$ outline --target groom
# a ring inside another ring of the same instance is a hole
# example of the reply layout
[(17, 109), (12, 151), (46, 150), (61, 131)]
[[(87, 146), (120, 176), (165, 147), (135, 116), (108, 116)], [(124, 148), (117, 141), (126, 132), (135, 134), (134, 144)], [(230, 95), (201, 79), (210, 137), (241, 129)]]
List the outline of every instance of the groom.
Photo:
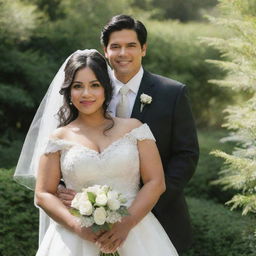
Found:
[[(185, 186), (192, 176), (195, 170), (198, 161), (199, 151), (196, 130), (186, 92), (186, 86), (176, 81), (157, 75), (148, 72), (142, 68), (142, 59), (146, 53), (146, 47), (147, 31), (144, 25), (140, 22), (127, 15), (119, 15), (112, 18), (102, 31), (101, 38), (105, 55), (113, 69), (112, 78), (114, 89), (114, 96), (108, 108), (114, 116), (138, 118), (141, 122), (148, 124), (155, 137), (160, 154), (164, 169), (167, 189), (158, 202), (152, 211), (164, 228), (179, 253), (188, 249), (191, 244), (191, 229), (187, 205), (184, 197), (183, 190)], [(140, 96), (144, 93), (144, 97)], [(124, 93), (122, 88), (125, 88)]]

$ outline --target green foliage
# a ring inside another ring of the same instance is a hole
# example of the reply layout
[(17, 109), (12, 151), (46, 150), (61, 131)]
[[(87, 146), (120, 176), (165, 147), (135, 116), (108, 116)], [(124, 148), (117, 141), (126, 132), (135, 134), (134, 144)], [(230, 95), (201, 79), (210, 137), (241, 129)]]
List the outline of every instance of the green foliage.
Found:
[(188, 85), (194, 115), (199, 126), (219, 125), (222, 119), (222, 110), (227, 103), (232, 101), (231, 93), (215, 85), (209, 84), (208, 80), (214, 76), (221, 78), (226, 74), (217, 68), (211, 66), (205, 63), (205, 59), (210, 58), (220, 59), (219, 52), (208, 47), (200, 43), (199, 37), (210, 35), (215, 36), (223, 34), (221, 30), (217, 30), (216, 27), (206, 24), (200, 23), (186, 24), (186, 25), (176, 22), (166, 22), (146, 21), (146, 25), (149, 31), (148, 50), (144, 63), (145, 67), (151, 71), (171, 78), (182, 82)]
[(95, 203), (96, 199), (96, 194), (95, 194), (92, 192), (87, 192), (88, 198), (91, 203)]
[(102, 27), (113, 16), (123, 12), (130, 13), (129, 1), (121, 0), (98, 1), (92, 0), (83, 0), (75, 1), (68, 0), (60, 2), (60, 7), (64, 13), (64, 17), (51, 22), (46, 23), (38, 29), (33, 40), (43, 53), (49, 55), (53, 61), (57, 60), (62, 61), (71, 53), (78, 49), (94, 48), (100, 50), (101, 48), (100, 39), (100, 35)]
[[(4, 138), (2, 137), (0, 141), (0, 168), (10, 168), (14, 166), (16, 166), (18, 159), (19, 154), (20, 154), (23, 142), (24, 137), (11, 141), (10, 143), (9, 138)], [(15, 134), (15, 137), (17, 137), (17, 134)]]
[(0, 81), (0, 87), (1, 91), (0, 96), (0, 117), (2, 121), (0, 125), (0, 130), (3, 137), (9, 137), (10, 141), (18, 139), (15, 133), (26, 132), (34, 114), (35, 108), (38, 105), (50, 82), (51, 77), (53, 73), (52, 68), (52, 64), (48, 63), (46, 58), (40, 56), (38, 53), (30, 51), (25, 51), (21, 52), (16, 49), (6, 50), (4, 46), (0, 48), (1, 61), (0, 64), (0, 72), (1, 76)]
[(236, 190), (235, 196), (227, 203), (231, 204), (233, 209), (239, 206), (243, 208), (243, 214), (250, 212), (256, 213), (255, 197), (256, 173), (256, 127), (255, 123), (256, 111), (256, 91), (255, 87), (256, 77), (255, 73), (256, 59), (256, 6), (255, 1), (249, 0), (237, 0), (231, 1), (225, 0), (221, 0), (219, 5), (222, 15), (220, 18), (211, 18), (212, 22), (226, 28), (228, 31), (232, 31), (232, 37), (224, 39), (222, 38), (209, 38), (205, 39), (208, 43), (221, 51), (223, 55), (227, 57), (228, 61), (210, 61), (219, 67), (228, 71), (227, 76), (222, 80), (215, 79), (213, 82), (226, 87), (233, 91), (237, 91), (242, 93), (247, 90), (247, 97), (241, 97), (240, 102), (233, 106), (226, 109), (227, 115), (227, 120), (224, 126), (231, 131), (230, 136), (225, 140), (237, 142), (237, 146), (233, 151), (231, 155), (220, 151), (213, 152), (214, 155), (225, 159), (225, 165), (219, 179), (216, 183), (224, 186), (224, 188), (232, 188)]
[(65, 15), (64, 9), (62, 7), (62, 0), (23, 0), (23, 2), (30, 3), (32, 2), (34, 4), (41, 10), (46, 14), (49, 19), (49, 20), (53, 21), (64, 17)]
[[(0, 150), (7, 151), (0, 162), (8, 162), (5, 167), (10, 167), (9, 159), (13, 165), (13, 160), (18, 156), (8, 155), (10, 147), (8, 142), (13, 141), (14, 145), (20, 138), (20, 132), (25, 132), (32, 119), (34, 110), (43, 95), (42, 90), (47, 87), (49, 82), (45, 85), (47, 79), (51, 73), (51, 67), (45, 58), (40, 56), (36, 51), (27, 50), (23, 47), (29, 42), (31, 36), (39, 25), (43, 20), (43, 14), (37, 9), (35, 5), (24, 3), (18, 0), (10, 1), (0, 1), (0, 38), (1, 42), (0, 51), (1, 58), (0, 67), (0, 114), (1, 122), (0, 126), (1, 138), (1, 143)], [(3, 148), (7, 143), (7, 149)]]
[(184, 1), (176, 0), (133, 0), (132, 5), (140, 8), (144, 10), (151, 11), (151, 18), (162, 20), (165, 19), (176, 19), (183, 22), (186, 22), (194, 20), (202, 20), (205, 12), (211, 9), (217, 4), (217, 0), (203, 0), (205, 1), (195, 0)]
[(25, 4), (18, 0), (8, 1), (0, 0), (0, 38), (5, 42), (11, 43), (23, 41), (28, 39), (33, 31), (37, 27), (38, 21), (42, 18), (41, 13), (37, 11), (36, 6), (29, 4)]
[(80, 211), (74, 208), (70, 208), (69, 211), (71, 214), (77, 217), (81, 217)]
[(256, 254), (255, 242), (255, 238), (250, 234), (253, 231), (255, 220), (249, 217), (241, 218), (239, 213), (227, 211), (227, 208), (219, 204), (213, 203), (212, 201), (192, 198), (189, 198), (188, 201), (192, 223), (194, 230), (194, 243), (191, 249), (183, 256), (196, 256), (200, 255), (207, 256), (211, 256), (215, 255), (220, 256), (252, 256)]
[(13, 170), (0, 169), (0, 212), (1, 216), (0, 229), (0, 255), (5, 256), (11, 256), (15, 255), (26, 256), (30, 256), (34, 255), (37, 247), (38, 235), (38, 213), (37, 209), (33, 206), (33, 192), (28, 190), (14, 182), (12, 178)]
[(198, 165), (195, 173), (189, 183), (185, 188), (185, 193), (190, 197), (200, 198), (205, 199), (213, 200), (220, 203), (223, 203), (231, 199), (233, 190), (229, 189), (225, 191), (222, 190), (221, 186), (214, 185), (210, 182), (218, 178), (218, 173), (221, 169), (223, 161), (209, 154), (213, 148), (217, 148), (220, 150), (224, 150), (228, 152), (232, 152), (233, 144), (231, 143), (221, 143), (220, 139), (228, 134), (225, 130), (224, 130), (202, 129), (198, 131), (198, 135), (200, 150), (200, 156)]

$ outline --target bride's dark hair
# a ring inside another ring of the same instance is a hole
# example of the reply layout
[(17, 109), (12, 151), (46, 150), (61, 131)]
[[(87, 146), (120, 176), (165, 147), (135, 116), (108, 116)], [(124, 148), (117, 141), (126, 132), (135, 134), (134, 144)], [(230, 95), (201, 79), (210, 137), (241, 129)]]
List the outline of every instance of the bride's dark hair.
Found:
[(75, 76), (76, 72), (81, 69), (87, 67), (91, 69), (100, 83), (104, 87), (104, 92), (105, 100), (103, 104), (104, 117), (107, 119), (112, 120), (112, 123), (106, 130), (112, 129), (114, 122), (110, 115), (107, 112), (107, 108), (112, 96), (113, 89), (111, 83), (108, 73), (108, 69), (106, 61), (104, 57), (100, 53), (95, 50), (76, 51), (70, 58), (67, 63), (64, 70), (65, 76), (64, 82), (61, 88), (59, 93), (63, 95), (64, 100), (63, 105), (59, 110), (57, 114), (60, 122), (59, 127), (65, 126), (77, 118), (78, 114), (78, 111), (73, 104), (70, 104), (71, 85)]

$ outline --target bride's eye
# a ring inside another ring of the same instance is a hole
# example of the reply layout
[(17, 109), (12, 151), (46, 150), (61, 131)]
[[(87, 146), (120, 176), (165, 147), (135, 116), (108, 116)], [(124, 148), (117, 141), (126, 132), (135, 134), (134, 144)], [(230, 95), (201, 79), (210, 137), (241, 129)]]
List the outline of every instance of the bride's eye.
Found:
[(75, 84), (74, 85), (73, 83), (72, 88), (77, 89), (82, 87), (82, 85), (77, 83)]
[(99, 83), (94, 83), (90, 86), (95, 87), (100, 87), (102, 85)]

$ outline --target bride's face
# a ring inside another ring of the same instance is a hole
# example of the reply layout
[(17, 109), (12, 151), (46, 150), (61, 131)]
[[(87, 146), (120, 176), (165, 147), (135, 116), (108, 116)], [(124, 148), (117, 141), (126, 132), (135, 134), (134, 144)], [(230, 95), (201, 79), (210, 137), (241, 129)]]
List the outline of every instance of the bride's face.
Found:
[(71, 101), (76, 108), (77, 108), (79, 112), (88, 115), (90, 115), (100, 111), (102, 111), (102, 106), (105, 100), (104, 89), (96, 77), (94, 73), (90, 68), (86, 67), (81, 69), (76, 72), (74, 79), (71, 85)]

